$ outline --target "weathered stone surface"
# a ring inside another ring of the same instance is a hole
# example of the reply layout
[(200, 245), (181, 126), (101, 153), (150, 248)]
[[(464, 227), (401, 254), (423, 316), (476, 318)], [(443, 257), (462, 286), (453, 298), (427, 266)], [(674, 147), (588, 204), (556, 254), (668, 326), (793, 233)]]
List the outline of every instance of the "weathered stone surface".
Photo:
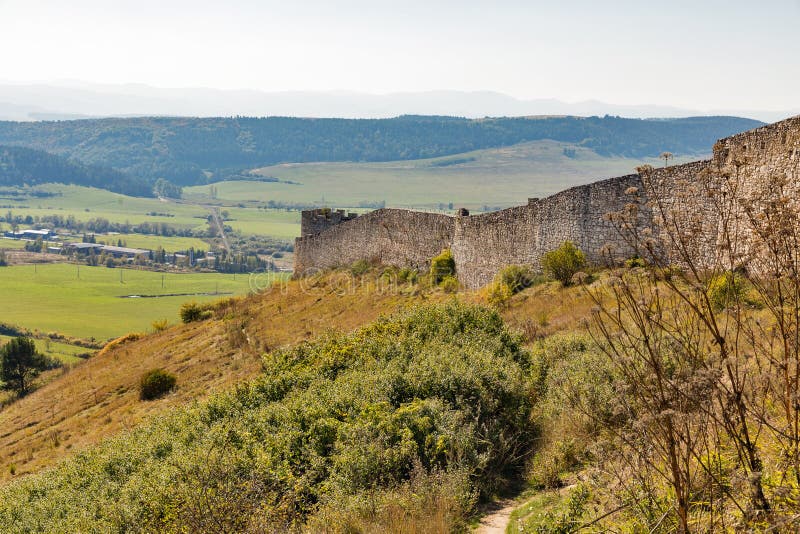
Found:
[(295, 274), (301, 274), (311, 271), (352, 264), (356, 261), (363, 259), (389, 265), (399, 265), (425, 269), (430, 259), (452, 244), (456, 218), (445, 215), (396, 209), (380, 209), (330, 227), (316, 235), (305, 235), (295, 241)]
[[(798, 188), (800, 157), (800, 116), (718, 141), (711, 160), (653, 170), (646, 176), (647, 188), (638, 174), (619, 177), (569, 189), (543, 199), (530, 198), (525, 205), (487, 214), (468, 216), (456, 216), (392, 209), (381, 209), (356, 218), (338, 212), (304, 211), (302, 237), (297, 239), (295, 250), (295, 274), (301, 275), (310, 271), (351, 264), (360, 259), (373, 260), (386, 264), (426, 269), (430, 259), (445, 248), (452, 248), (459, 280), (467, 287), (476, 288), (488, 283), (500, 269), (509, 264), (528, 264), (538, 267), (542, 254), (557, 247), (566, 240), (572, 241), (594, 262), (599, 262), (609, 249), (618, 258), (630, 257), (634, 252), (620, 236), (614, 224), (607, 220), (607, 213), (617, 212), (633, 201), (641, 200), (642, 190), (658, 191), (673, 211), (685, 209), (687, 217), (700, 218), (705, 225), (714, 228), (716, 215), (703, 198), (686, 199), (686, 187), (708, 179), (710, 169), (715, 177), (736, 173), (752, 190), (756, 190), (770, 177), (783, 176)], [(639, 224), (643, 228), (655, 228), (653, 215), (641, 201)]]

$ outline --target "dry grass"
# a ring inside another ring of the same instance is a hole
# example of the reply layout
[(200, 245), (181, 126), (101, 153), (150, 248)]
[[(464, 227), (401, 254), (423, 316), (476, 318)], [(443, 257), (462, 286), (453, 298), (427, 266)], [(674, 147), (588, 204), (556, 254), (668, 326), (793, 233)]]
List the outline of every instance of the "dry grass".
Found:
[[(315, 282), (291, 282), (285, 288), (265, 294), (221, 302), (212, 320), (176, 326), (138, 339), (122, 338), (99, 354), (59, 376), (28, 396), (0, 410), (0, 480), (37, 471), (104, 438), (133, 427), (152, 414), (199, 399), (259, 373), (261, 355), (270, 350), (312, 338), (331, 329), (349, 331), (382, 315), (424, 303), (456, 298), (437, 290), (422, 290), (417, 286), (404, 287), (401, 291), (382, 292), (377, 290), (375, 274), (367, 274), (355, 284), (348, 283), (340, 272)], [(546, 284), (525, 291), (511, 299), (503, 314), (512, 326), (522, 329), (531, 340), (561, 330), (574, 328), (589, 314), (590, 304), (579, 288), (562, 289), (556, 284)], [(142, 374), (151, 368), (163, 368), (178, 376), (177, 391), (157, 401), (139, 401), (137, 385)], [(476, 293), (465, 293), (458, 298), (479, 302), (483, 297)]]

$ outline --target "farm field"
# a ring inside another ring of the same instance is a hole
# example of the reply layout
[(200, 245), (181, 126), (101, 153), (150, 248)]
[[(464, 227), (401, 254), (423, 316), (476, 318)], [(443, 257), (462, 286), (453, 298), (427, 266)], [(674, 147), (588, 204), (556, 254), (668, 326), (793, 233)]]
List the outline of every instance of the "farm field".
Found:
[(0, 249), (15, 250), (19, 250), (24, 248), (25, 242), (20, 240), (8, 239), (0, 238)]
[[(34, 215), (39, 214), (52, 214), (53, 210), (64, 216), (73, 215), (78, 219), (85, 220), (92, 218), (103, 217), (113, 222), (129, 222), (133, 224), (141, 222), (164, 222), (176, 225), (184, 224), (193, 227), (204, 224), (208, 211), (201, 206), (178, 204), (157, 199), (133, 197), (89, 187), (59, 184), (47, 184), (35, 187), (35, 189), (57, 194), (55, 196), (40, 198), (28, 198), (18, 201), (20, 208), (9, 208), (15, 212), (29, 212)], [(150, 213), (164, 214), (167, 216), (147, 215)]]
[[(132, 197), (93, 188), (58, 184), (47, 184), (36, 188), (59, 195), (45, 198), (25, 198), (9, 205), (14, 207), (3, 209), (17, 215), (39, 217), (58, 215), (65, 218), (71, 216), (80, 221), (102, 218), (114, 223), (163, 223), (176, 228), (204, 232), (207, 228), (206, 220), (210, 212), (208, 206), (182, 201), (178, 202)], [(241, 201), (225, 199), (208, 203), (218, 204), (220, 210), (227, 210), (235, 220), (226, 224), (246, 235), (257, 235), (286, 240), (296, 237), (300, 232), (300, 212), (274, 209), (258, 209), (254, 206), (238, 207)], [(208, 250), (208, 244), (197, 238), (175, 238), (134, 234), (129, 234), (125, 239), (128, 246), (154, 249), (159, 245), (169, 251), (191, 248)], [(208, 190), (208, 186), (201, 186), (200, 190)]]
[(291, 239), (300, 235), (300, 223), (301, 215), (300, 211), (294, 210), (290, 211), (273, 209), (265, 210), (250, 208), (229, 207), (225, 209), (232, 220), (226, 220), (225, 224), (231, 227), (234, 231), (238, 231), (245, 235), (262, 235), (284, 240)]
[(209, 251), (210, 245), (199, 238), (174, 236), (170, 237), (131, 233), (125, 234), (120, 234), (103, 235), (101, 234), (96, 236), (97, 242), (105, 242), (110, 245), (116, 245), (118, 240), (122, 240), (125, 246), (132, 248), (138, 248), (155, 250), (159, 245), (167, 252), (172, 252), (192, 249)]
[[(250, 291), (250, 277), (246, 275), (232, 275), (216, 273), (166, 273), (66, 264), (47, 264), (37, 266), (23, 265), (0, 268), (0, 302), (6, 303), (2, 321), (42, 332), (56, 331), (70, 336), (103, 340), (117, 337), (128, 332), (149, 330), (154, 320), (165, 319), (172, 323), (179, 322), (178, 311), (182, 303), (189, 301), (205, 302), (215, 300), (227, 294), (240, 295)], [(164, 295), (185, 294), (155, 298), (119, 298), (128, 295)], [(210, 293), (210, 295), (184, 295)], [(162, 275), (165, 283), (162, 289)]]
[[(654, 158), (642, 159), (603, 157), (588, 149), (576, 145), (551, 141), (538, 141), (497, 149), (490, 149), (431, 159), (378, 163), (318, 163), (284, 164), (256, 169), (255, 173), (298, 183), (243, 181), (221, 182), (216, 184), (218, 202), (264, 202), (268, 201), (306, 203), (314, 202), (335, 207), (357, 206), (361, 203), (386, 202), (387, 206), (429, 209), (452, 202), (456, 205), (476, 209), (484, 206), (503, 207), (524, 204), (528, 197), (544, 197), (573, 186), (588, 183), (605, 178), (634, 173), (637, 166), (647, 163), (654, 166), (663, 165), (663, 161)], [(204, 185), (184, 189), (184, 197), (198, 201), (209, 201), (210, 188)], [(669, 163), (677, 164), (702, 158), (695, 155), (678, 155)]]

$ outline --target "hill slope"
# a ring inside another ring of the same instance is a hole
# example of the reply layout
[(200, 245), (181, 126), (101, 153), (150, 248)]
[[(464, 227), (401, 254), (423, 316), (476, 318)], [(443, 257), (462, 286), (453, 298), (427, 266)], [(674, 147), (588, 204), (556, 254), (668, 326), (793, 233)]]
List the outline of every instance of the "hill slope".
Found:
[[(480, 209), (487, 205), (491, 207), (520, 205), (529, 197), (545, 197), (573, 186), (589, 183), (605, 178), (629, 174), (638, 166), (646, 163), (658, 167), (665, 163), (657, 158), (639, 158), (599, 155), (591, 149), (568, 143), (542, 140), (430, 159), (386, 162), (334, 163), (299, 163), (275, 165), (253, 171), (253, 173), (281, 179), (277, 182), (228, 181), (215, 184), (215, 192), (219, 199), (234, 202), (245, 202), (251, 200), (296, 203), (315, 201), (335, 206), (374, 206), (383, 200), (387, 206), (434, 209), (451, 202), (460, 207)], [(184, 197), (210, 203), (209, 186), (195, 186), (184, 190)], [(670, 164), (679, 164), (698, 159), (703, 156), (675, 156)]]
[[(414, 519), (397, 501), (398, 487), (442, 487), (423, 497), (441, 499), (436, 531), (461, 529), (478, 493), (488, 495), (505, 483), (506, 473), (518, 470), (530, 442), (529, 353), (521, 347), (521, 338), (508, 332), (496, 311), (452, 302), (445, 305), (425, 306), (395, 317), (380, 320), (350, 334), (325, 336), (318, 341), (265, 355), (263, 374), (253, 381), (205, 403), (171, 413), (85, 453), (51, 471), (0, 490), (0, 522), (15, 532), (135, 530), (166, 532), (272, 532), (327, 529), (352, 531), (359, 518), (383, 531), (405, 530)], [(363, 508), (365, 498), (375, 503), (373, 513)]]
[(8, 186), (35, 185), (54, 182), (100, 188), (132, 196), (145, 197), (153, 197), (152, 187), (146, 182), (114, 169), (93, 164), (83, 164), (40, 150), (16, 146), (0, 146), (0, 186)]
[[(213, 320), (176, 326), (167, 330), (109, 348), (24, 398), (0, 410), (0, 480), (11, 476), (10, 466), (14, 465), (16, 475), (35, 472), (104, 438), (135, 426), (148, 416), (201, 398), (256, 375), (260, 369), (263, 352), (313, 339), (329, 330), (348, 331), (372, 321), (380, 315), (432, 302), (441, 302), (453, 298), (439, 291), (421, 290), (416, 286), (388, 293), (372, 273), (355, 280), (343, 275), (335, 274), (323, 279), (292, 281), (280, 290), (230, 301), (220, 306)], [(574, 327), (578, 318), (588, 316), (591, 304), (578, 290), (562, 290), (547, 284), (530, 291), (505, 311), (504, 316), (512, 327), (548, 333)], [(179, 387), (175, 393), (156, 402), (141, 403), (137, 396), (138, 378), (146, 369), (163, 367), (178, 375)], [(532, 328), (529, 317), (535, 317), (540, 325)], [(476, 300), (477, 296), (465, 296), (466, 301)]]
[(678, 154), (705, 153), (717, 139), (759, 126), (759, 121), (730, 117), (699, 117), (679, 119), (640, 120), (614, 117), (589, 117), (496, 118), (473, 120), (449, 117), (404, 116), (392, 119), (351, 120), (347, 119), (257, 118), (132, 118), (30, 123), (0, 122), (0, 144), (20, 145), (50, 151), (89, 164), (102, 164), (154, 181), (160, 176), (183, 186), (221, 179), (246, 169), (286, 162), (345, 161), (384, 161), (428, 158), (456, 154), (479, 149), (508, 146), (522, 142), (549, 139), (587, 147), (604, 156), (653, 157), (666, 150)]

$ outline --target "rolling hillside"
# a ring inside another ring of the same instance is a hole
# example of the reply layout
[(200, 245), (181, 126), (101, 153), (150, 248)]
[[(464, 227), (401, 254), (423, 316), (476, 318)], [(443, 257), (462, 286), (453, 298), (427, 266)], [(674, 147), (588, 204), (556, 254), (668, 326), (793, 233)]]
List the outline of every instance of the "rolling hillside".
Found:
[(482, 149), (505, 147), (524, 142), (548, 139), (589, 148), (602, 156), (655, 157), (664, 150), (683, 155), (704, 153), (717, 139), (761, 125), (758, 121), (733, 117), (702, 117), (675, 119), (644, 120), (613, 117), (563, 117), (467, 119), (447, 117), (404, 116), (392, 119), (351, 120), (347, 119), (255, 118), (136, 118), (27, 123), (0, 122), (0, 144), (30, 147), (62, 155), (87, 164), (108, 166), (153, 182), (160, 177), (182, 185), (206, 183), (232, 176), (239, 177), (247, 169), (289, 162), (393, 161), (438, 157)]
[[(631, 174), (638, 165), (663, 166), (664, 162), (656, 157), (644, 158), (599, 155), (593, 150), (568, 143), (545, 140), (522, 143), (507, 147), (479, 150), (446, 157), (407, 161), (343, 163), (300, 163), (276, 165), (255, 170), (255, 174), (279, 178), (280, 182), (256, 182), (232, 181), (214, 184), (219, 198), (235, 202), (250, 200), (317, 203), (344, 207), (373, 206), (382, 202), (391, 207), (436, 209), (450, 204), (475, 209), (505, 207), (523, 204), (528, 197), (545, 197), (568, 188), (615, 176)], [(207, 200), (208, 186), (196, 186), (183, 191), (186, 196)], [(703, 154), (677, 155), (669, 164), (678, 164), (701, 158)]]

